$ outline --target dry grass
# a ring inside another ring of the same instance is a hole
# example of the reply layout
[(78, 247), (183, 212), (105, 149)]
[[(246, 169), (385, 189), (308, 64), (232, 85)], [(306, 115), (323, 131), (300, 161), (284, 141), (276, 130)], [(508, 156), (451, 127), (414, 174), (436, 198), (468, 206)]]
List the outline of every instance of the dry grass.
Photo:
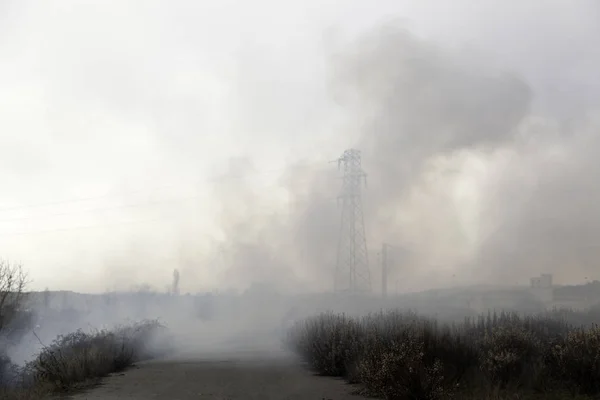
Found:
[[(522, 316), (512, 313), (491, 314), (452, 325), (435, 323), (411, 313), (392, 312), (369, 315), (363, 318), (355, 318), (327, 313), (299, 322), (289, 331), (288, 344), (298, 354), (319, 374), (345, 377), (350, 382), (360, 383), (364, 393), (387, 399), (435, 400), (440, 399), (538, 399), (589, 398), (600, 395), (600, 328), (590, 325), (576, 329), (567, 321), (586, 319), (582, 313), (555, 311), (537, 316)], [(587, 315), (588, 321), (594, 319), (596, 315)]]
[(156, 321), (146, 321), (110, 330), (100, 330), (89, 333), (79, 331), (59, 337), (41, 351), (36, 358), (23, 368), (16, 368), (7, 356), (9, 347), (17, 342), (24, 332), (30, 331), (32, 323), (32, 314), (22, 309), (27, 282), (27, 275), (20, 264), (13, 264), (0, 259), (0, 399), (40, 399), (51, 393), (68, 391), (97, 380), (111, 373), (120, 371), (130, 366), (135, 362), (156, 356), (154, 349), (161, 348), (168, 352), (167, 342), (157, 343), (158, 338), (165, 338), (163, 326)]
[(95, 383), (99, 379), (112, 373), (121, 371), (139, 361), (152, 358), (158, 354), (154, 351), (156, 342), (164, 331), (164, 327), (156, 321), (143, 321), (143, 322), (110, 330), (100, 330), (89, 333), (78, 331), (64, 336), (60, 336), (52, 343), (44, 348), (36, 358), (12, 376), (11, 380), (5, 383), (4, 392), (0, 387), (0, 394), (3, 399), (38, 399), (47, 394), (74, 390)]

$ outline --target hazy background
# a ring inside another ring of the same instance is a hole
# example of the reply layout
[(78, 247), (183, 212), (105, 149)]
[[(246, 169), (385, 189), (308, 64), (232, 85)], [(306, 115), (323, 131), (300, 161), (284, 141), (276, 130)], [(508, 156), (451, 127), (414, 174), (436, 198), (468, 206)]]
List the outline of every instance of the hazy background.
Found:
[(530, 276), (550, 271), (561, 284), (598, 278), (600, 214), (597, 210), (600, 197), (600, 77), (600, 4), (594, 0), (460, 1), (209, 1), (0, 1), (0, 257), (23, 262), (34, 281), (31, 287), (96, 292), (127, 289), (145, 283), (163, 290), (176, 267), (181, 271), (181, 292), (244, 287), (264, 280), (286, 290), (326, 290), (332, 287), (339, 212), (335, 200), (340, 184), (334, 160), (350, 146), (361, 149), (369, 185), (365, 195), (366, 226), (375, 288), (378, 276), (376, 252), (383, 240), (403, 247), (393, 279), (401, 291), (475, 282), (526, 283)]

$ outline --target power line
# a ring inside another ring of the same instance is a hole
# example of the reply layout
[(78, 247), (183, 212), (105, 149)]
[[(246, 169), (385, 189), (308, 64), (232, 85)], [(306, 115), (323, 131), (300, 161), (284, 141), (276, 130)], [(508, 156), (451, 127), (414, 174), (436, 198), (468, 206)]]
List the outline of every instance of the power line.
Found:
[(66, 231), (72, 231), (99, 228), (116, 226), (125, 225), (130, 225), (141, 224), (149, 222), (155, 222), (163, 220), (172, 219), (168, 217), (160, 217), (162, 218), (157, 218), (142, 220), (131, 221), (112, 223), (73, 227), (42, 230), (26, 232), (4, 233), (0, 233), (0, 237), (13, 236), (19, 236), (35, 234), (52, 233)]
[[(303, 168), (308, 168), (319, 165), (323, 165), (322, 161), (321, 162), (307, 163), (296, 166), (291, 166), (270, 170), (253, 172), (236, 175), (224, 174), (210, 178), (196, 181), (191, 184), (193, 186), (203, 183), (220, 183), (227, 180), (243, 179), (249, 176), (264, 175), (272, 173)], [(117, 193), (106, 193), (101, 195), (53, 201), (42, 203), (38, 203), (21, 206), (9, 207), (0, 208), (0, 212), (13, 211), (57, 205), (83, 202), (121, 196), (121, 194)], [(152, 188), (136, 189), (123, 191), (125, 193), (130, 194), (141, 193), (163, 189), (178, 187), (178, 185), (172, 184), (170, 185), (159, 186)]]
[(116, 206), (89, 209), (76, 211), (41, 215), (42, 216), (22, 217), (4, 219), (0, 219), (0, 222), (7, 222), (31, 220), (41, 219), (59, 216), (65, 216), (84, 213), (90, 213), (123, 209), (159, 205), (198, 199), (207, 196), (205, 195), (199, 195), (182, 198), (178, 198), (159, 201), (154, 201), (139, 203)]
[[(151, 223), (172, 219), (169, 217), (161, 217), (163, 218), (158, 218), (134, 221), (130, 221), (119, 223), (98, 225), (78, 227), (74, 228), (73, 230), (79, 230), (90, 229), (108, 226), (129, 225)], [(312, 209), (320, 205), (330, 203), (333, 205), (333, 201), (338, 199), (336, 198), (331, 198), (323, 199), (323, 201), (314, 203), (304, 209), (304, 211), (298, 213), (298, 220), (306, 220)], [(218, 244), (219, 248), (218, 253), (213, 255), (213, 259), (225, 253), (231, 252), (231, 248), (227, 247), (224, 247), (224, 244), (210, 235), (205, 234), (206, 240), (215, 240), (215, 244)], [(171, 262), (176, 263), (182, 259), (177, 256), (166, 257), (160, 256), (157, 261), (164, 262)], [(47, 262), (47, 257), (26, 257), (26, 261), (40, 262), (41, 261)], [(299, 226), (290, 228), (292, 240), (297, 240)], [(119, 251), (107, 252), (103, 250), (102, 253), (103, 256), (118, 256), (123, 254)], [(65, 229), (56, 229), (41, 231), (32, 233), (50, 233), (58, 231), (71, 230), (69, 227)], [(255, 216), (269, 215), (267, 214), (253, 214), (248, 217), (251, 218)], [(25, 232), (21, 235), (26, 235), (32, 232)], [(207, 250), (212, 254), (212, 250)]]
[[(69, 231), (85, 230), (90, 229), (109, 227), (124, 225), (130, 225), (141, 224), (151, 222), (156, 222), (177, 219), (172, 217), (159, 217), (157, 218), (111, 223), (72, 227), (51, 229), (32, 231), (20, 232), (4, 233), (0, 233), (0, 237), (24, 236), (47, 233), (51, 233)], [(262, 213), (256, 213), (248, 214), (248, 218), (260, 216), (277, 215), (286, 214), (286, 211), (272, 211), (274, 212)], [(332, 202), (337, 198), (327, 198), (321, 200), (321, 204)], [(301, 200), (296, 202), (287, 202), (291, 205), (304, 203)], [(302, 215), (308, 211), (312, 207), (309, 207)]]
[[(205, 194), (201, 195), (190, 196), (179, 198), (173, 198), (164, 200), (152, 201), (130, 204), (115, 206), (95, 208), (75, 211), (41, 215), (35, 216), (23, 217), (0, 219), (0, 222), (8, 222), (32, 220), (44, 219), (59, 216), (66, 216), (78, 214), (92, 213), (106, 211), (153, 206), (166, 204), (183, 202), (202, 198), (208, 196)], [(299, 202), (295, 201), (293, 202), (286, 202), (286, 204), (294, 204)]]
[(32, 216), (9, 218), (0, 219), (0, 222), (8, 222), (32, 220), (61, 216), (65, 216), (77, 214), (93, 213), (98, 212), (115, 210), (132, 208), (145, 207), (172, 203), (186, 201), (208, 197), (207, 193), (202, 195), (197, 195), (178, 198), (173, 198), (162, 200), (149, 201), (137, 203), (113, 206), (95, 208), (73, 211), (47, 214)]

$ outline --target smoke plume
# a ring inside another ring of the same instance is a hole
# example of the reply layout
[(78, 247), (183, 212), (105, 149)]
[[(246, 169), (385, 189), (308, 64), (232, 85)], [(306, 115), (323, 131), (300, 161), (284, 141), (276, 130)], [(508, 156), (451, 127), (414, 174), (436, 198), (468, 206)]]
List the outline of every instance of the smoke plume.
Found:
[[(340, 133), (339, 140), (362, 151), (363, 165), (368, 175), (368, 187), (364, 193), (364, 204), (368, 240), (372, 255), (382, 242), (396, 243), (403, 251), (395, 256), (396, 275), (405, 290), (449, 284), (451, 275), (460, 283), (484, 282), (516, 283), (541, 272), (549, 272), (568, 279), (566, 271), (584, 276), (591, 275), (597, 254), (594, 238), (600, 234), (600, 218), (594, 210), (599, 191), (596, 155), (598, 144), (591, 117), (566, 124), (551, 117), (532, 114), (533, 93), (528, 84), (516, 74), (467, 60), (464, 53), (452, 53), (416, 37), (403, 28), (389, 25), (369, 33), (350, 45), (340, 49), (331, 57), (332, 93), (347, 116), (347, 134)], [(285, 174), (281, 182), (290, 199), (289, 213), (253, 220), (226, 207), (228, 219), (221, 220), (227, 239), (239, 252), (232, 264), (232, 275), (242, 279), (269, 278), (281, 283), (286, 271), (291, 282), (304, 281), (311, 287), (330, 288), (339, 226), (339, 210), (331, 200), (341, 184), (332, 165), (330, 171), (299, 169)], [(241, 203), (255, 202), (255, 194), (238, 186), (234, 197)], [(477, 195), (461, 204), (460, 186)], [(371, 256), (371, 268), (377, 277), (377, 259)], [(224, 200), (232, 197), (232, 192), (220, 197)]]

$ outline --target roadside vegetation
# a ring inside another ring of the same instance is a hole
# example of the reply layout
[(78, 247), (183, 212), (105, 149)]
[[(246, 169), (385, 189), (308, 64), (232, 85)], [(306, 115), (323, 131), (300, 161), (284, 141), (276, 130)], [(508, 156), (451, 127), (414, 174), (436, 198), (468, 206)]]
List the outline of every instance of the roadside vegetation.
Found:
[(351, 383), (356, 383), (363, 394), (386, 399), (434, 400), (443, 399), (591, 399), (600, 397), (600, 327), (594, 324), (600, 316), (600, 308), (584, 312), (556, 310), (536, 315), (521, 315), (510, 312), (493, 313), (455, 323), (441, 323), (410, 312), (392, 311), (368, 315), (361, 318), (350, 317), (342, 314), (326, 313), (297, 322), (288, 332), (287, 343), (314, 371), (322, 375), (342, 377)]
[(66, 335), (58, 336), (52, 343), (44, 344), (39, 354), (24, 366), (16, 366), (11, 362), (8, 351), (26, 331), (31, 332), (33, 328), (33, 314), (25, 308), (27, 277), (20, 265), (13, 265), (0, 260), (0, 399), (38, 399), (54, 393), (66, 392), (96, 383), (99, 379), (112, 373), (122, 371), (136, 362), (157, 356), (155, 351), (157, 342), (166, 329), (156, 320), (144, 321), (114, 328), (110, 330), (98, 330), (86, 332), (80, 330)]

